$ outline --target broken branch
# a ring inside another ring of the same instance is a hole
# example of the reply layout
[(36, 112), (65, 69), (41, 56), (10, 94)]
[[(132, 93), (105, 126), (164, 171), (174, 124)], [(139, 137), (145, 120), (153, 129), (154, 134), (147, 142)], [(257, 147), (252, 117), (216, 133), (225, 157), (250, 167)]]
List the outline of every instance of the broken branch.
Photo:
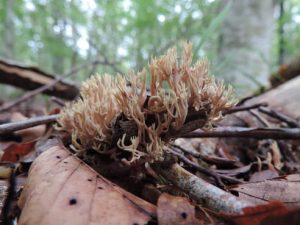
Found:
[(291, 118), (283, 114), (267, 108), (263, 108), (263, 107), (258, 109), (260, 112), (265, 114), (269, 116), (279, 120), (286, 123), (289, 126), (293, 128), (298, 128), (300, 127), (300, 123), (298, 121)]
[(58, 115), (45, 115), (47, 116), (43, 116), (32, 118), (25, 120), (17, 122), (8, 123), (0, 125), (0, 134), (9, 133), (7, 132), (12, 132), (24, 129), (31, 127), (49, 123), (56, 122), (56, 120), (58, 117)]

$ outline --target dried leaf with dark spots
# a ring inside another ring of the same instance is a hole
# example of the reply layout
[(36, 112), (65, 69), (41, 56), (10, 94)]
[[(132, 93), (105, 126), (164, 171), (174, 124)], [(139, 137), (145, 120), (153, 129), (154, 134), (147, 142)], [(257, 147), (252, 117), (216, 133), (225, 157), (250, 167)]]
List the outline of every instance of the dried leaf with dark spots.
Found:
[(116, 224), (132, 225), (135, 224), (147, 224), (155, 215), (156, 207), (149, 203), (125, 191), (99, 175), (86, 165), (74, 156), (69, 153), (64, 147), (58, 146), (54, 146), (40, 155), (34, 162), (30, 170), (29, 177), (19, 200), (19, 205), (22, 210), (18, 225), (31, 224), (36, 224), (51, 225), (62, 224), (66, 225), (97, 224), (101, 225)]

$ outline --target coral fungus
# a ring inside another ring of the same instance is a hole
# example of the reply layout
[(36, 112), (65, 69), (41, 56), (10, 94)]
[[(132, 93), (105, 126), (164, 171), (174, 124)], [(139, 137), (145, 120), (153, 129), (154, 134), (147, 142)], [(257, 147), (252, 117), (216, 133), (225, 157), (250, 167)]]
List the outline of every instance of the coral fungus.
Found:
[(146, 79), (147, 73), (146, 69), (136, 74), (132, 74), (126, 77), (119, 75), (113, 77), (107, 74), (100, 76), (95, 76), (84, 82), (81, 88), (81, 99), (66, 106), (62, 112), (58, 121), (61, 128), (71, 133), (74, 146), (83, 150), (92, 149), (102, 153), (108, 153), (113, 147), (117, 151), (126, 151), (131, 153), (130, 162), (145, 156), (151, 160), (163, 160), (164, 154), (163, 147), (164, 143), (181, 134), (208, 125), (213, 120), (220, 118), (222, 110), (232, 107), (231, 94), (231, 88), (225, 90), (223, 83), (208, 75), (207, 61), (199, 61), (192, 65), (192, 45), (187, 43), (182, 48), (180, 60), (178, 60), (177, 49), (173, 48), (160, 58), (154, 59), (149, 63), (149, 73), (151, 80), (149, 91), (146, 87)]

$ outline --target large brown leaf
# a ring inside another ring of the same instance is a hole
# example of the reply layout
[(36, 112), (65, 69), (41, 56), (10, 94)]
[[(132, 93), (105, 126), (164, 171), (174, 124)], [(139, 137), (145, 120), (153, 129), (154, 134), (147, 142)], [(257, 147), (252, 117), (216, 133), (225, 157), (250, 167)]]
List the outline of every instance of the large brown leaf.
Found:
[(153, 205), (123, 190), (101, 176), (97, 174), (92, 169), (68, 152), (64, 147), (58, 146), (54, 146), (39, 156), (32, 165), (27, 182), (22, 193), (19, 201), (19, 205), (22, 210), (19, 222), (20, 225), (27, 224), (35, 225), (36, 224), (51, 225), (62, 224), (67, 225), (106, 224), (104, 225), (125, 224), (123, 225), (146, 224), (155, 215), (156, 209)]
[(265, 203), (273, 200), (277, 200), (282, 202), (288, 206), (300, 206), (300, 197), (299, 193), (300, 185), (300, 174), (294, 174), (292, 175), (284, 176), (268, 180), (257, 182), (252, 182), (241, 184), (234, 186), (230, 189), (238, 192), (240, 198), (246, 199), (259, 204)]

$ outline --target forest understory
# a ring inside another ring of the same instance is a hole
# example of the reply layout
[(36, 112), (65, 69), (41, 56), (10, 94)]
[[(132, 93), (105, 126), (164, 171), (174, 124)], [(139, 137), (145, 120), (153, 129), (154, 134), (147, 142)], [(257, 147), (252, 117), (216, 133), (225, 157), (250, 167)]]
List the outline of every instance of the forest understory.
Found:
[[(250, 225), (299, 224), (300, 218), (300, 151), (299, 147), (300, 133), (300, 97), (299, 93), (300, 77), (291, 72), (278, 81), (273, 81), (274, 87), (256, 95), (237, 100), (231, 94), (231, 90), (208, 74), (206, 62), (202, 61), (191, 64), (191, 45), (185, 43), (179, 57), (175, 48), (168, 50), (166, 54), (150, 62), (147, 70), (125, 77), (121, 76), (112, 77), (108, 75), (91, 77), (80, 85), (71, 82), (71, 75), (98, 62), (94, 61), (79, 66), (62, 76), (56, 76), (44, 72), (39, 68), (23, 66), (0, 60), (0, 82), (27, 90), (21, 97), (10, 101), (2, 100), (0, 107), (0, 141), (1, 151), (0, 182), (1, 224), (8, 224), (45, 224), (157, 224), (161, 225), (178, 224), (235, 224)], [(44, 103), (42, 93), (51, 96)]]

